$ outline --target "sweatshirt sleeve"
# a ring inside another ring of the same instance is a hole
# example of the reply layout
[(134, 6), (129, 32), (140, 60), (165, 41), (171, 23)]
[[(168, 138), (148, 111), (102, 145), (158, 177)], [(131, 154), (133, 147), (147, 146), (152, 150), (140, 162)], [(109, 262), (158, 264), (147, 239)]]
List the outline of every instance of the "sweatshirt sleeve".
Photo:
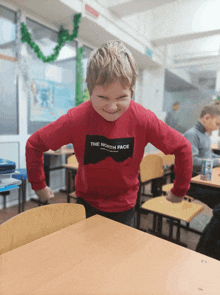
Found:
[(213, 152), (212, 152), (213, 166), (214, 167), (220, 166), (219, 162), (220, 156), (220, 155), (218, 155)]
[(175, 195), (181, 197), (185, 196), (189, 188), (192, 175), (192, 150), (190, 142), (177, 131), (170, 127), (166, 124), (157, 118), (155, 114), (150, 111), (147, 120), (147, 134), (146, 141), (149, 142), (165, 154), (175, 154), (175, 163), (174, 167), (175, 177), (174, 186), (171, 191)]
[(45, 178), (44, 167), (43, 152), (44, 152), (50, 149), (54, 150), (54, 151), (58, 149), (62, 146), (71, 143), (70, 130), (70, 120), (68, 112), (67, 114), (62, 116), (57, 120), (52, 123), (47, 125), (39, 130), (29, 137), (26, 144), (26, 159), (27, 171), (28, 179), (31, 184), (33, 190), (37, 190), (42, 189), (46, 187)]

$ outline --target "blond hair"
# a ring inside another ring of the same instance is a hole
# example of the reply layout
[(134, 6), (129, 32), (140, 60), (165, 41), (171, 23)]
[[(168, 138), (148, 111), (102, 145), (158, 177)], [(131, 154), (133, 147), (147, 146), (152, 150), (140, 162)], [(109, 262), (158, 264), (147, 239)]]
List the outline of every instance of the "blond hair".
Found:
[(136, 81), (137, 73), (137, 69), (135, 61), (130, 51), (126, 48), (122, 42), (118, 41), (109, 41), (101, 46), (99, 49), (95, 50), (91, 53), (90, 58), (87, 69), (87, 74), (86, 81), (89, 93), (92, 94), (93, 90), (96, 85), (101, 85), (106, 87), (116, 82), (118, 79), (123, 87), (129, 86), (133, 96), (134, 86)]
[(212, 117), (220, 116), (220, 101), (216, 101), (216, 102), (210, 104), (204, 107), (201, 112), (200, 117), (201, 118), (208, 114)]

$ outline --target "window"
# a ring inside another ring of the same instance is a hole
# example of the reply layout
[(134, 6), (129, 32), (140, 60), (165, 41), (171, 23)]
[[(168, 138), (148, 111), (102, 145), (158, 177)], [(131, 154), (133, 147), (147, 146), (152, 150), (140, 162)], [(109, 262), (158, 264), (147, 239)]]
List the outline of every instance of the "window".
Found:
[[(30, 86), (30, 92), (28, 114), (28, 133), (32, 134), (40, 128), (54, 121), (67, 112), (70, 108), (74, 107), (75, 102), (76, 70), (76, 62), (77, 42), (73, 40), (72, 42), (67, 42), (65, 46), (61, 49), (60, 53), (56, 61), (49, 63), (45, 63), (37, 57), (34, 51), (28, 46), (28, 50), (27, 64), (29, 65), (28, 70), (28, 74)], [(38, 45), (45, 56), (49, 56), (53, 53), (53, 49), (57, 44), (58, 33), (44, 26), (29, 19), (27, 19), (26, 25), (32, 36), (33, 41)]]
[(16, 13), (10, 10), (0, 6), (0, 78), (1, 76), (0, 83), (0, 135), (13, 135), (18, 134), (18, 93), (16, 69), (16, 47), (15, 43), (16, 35)]

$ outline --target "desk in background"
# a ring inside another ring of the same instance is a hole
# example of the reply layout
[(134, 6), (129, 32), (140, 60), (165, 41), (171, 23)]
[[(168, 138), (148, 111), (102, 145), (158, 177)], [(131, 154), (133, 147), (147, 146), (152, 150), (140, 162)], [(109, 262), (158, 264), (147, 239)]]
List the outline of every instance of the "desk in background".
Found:
[(20, 213), (22, 209), (21, 210), (22, 205), (20, 204), (22, 204), (21, 199), (21, 188), (18, 186), (21, 185), (21, 181), (18, 180), (17, 184), (8, 185), (4, 187), (0, 187), (0, 194), (3, 198), (3, 207), (5, 210), (6, 206), (6, 196), (8, 196), (12, 190), (17, 189), (19, 190), (19, 194), (18, 209), (18, 213)]
[(212, 144), (211, 146), (212, 150), (215, 154), (220, 155), (220, 145), (218, 144)]
[(0, 279), (1, 295), (31, 294), (42, 295), (80, 294), (87, 295), (92, 294), (101, 295), (105, 294), (112, 295), (160, 294), (173, 295), (194, 295), (198, 294), (209, 295), (219, 295), (220, 262), (214, 259), (151, 235), (103, 217), (97, 215), (65, 228), (6, 253), (0, 256), (0, 266), (1, 274)]
[(78, 162), (77, 163), (73, 163), (65, 164), (63, 166), (71, 175), (72, 176), (68, 175), (67, 180), (67, 195), (68, 195), (74, 190), (75, 192), (75, 185), (74, 183), (74, 188), (72, 184), (73, 180), (74, 179), (77, 172), (78, 167), (78, 165), (79, 167)]
[(16, 169), (17, 173), (18, 172), (20, 173), (13, 174), (13, 176), (12, 177), (21, 181), (21, 188), (22, 198), (20, 198), (20, 190), (19, 193), (19, 213), (24, 211), (26, 200), (26, 186), (27, 176), (27, 172), (26, 168), (22, 168), (20, 169)]
[(219, 189), (220, 192), (220, 167), (214, 167), (212, 171), (212, 179), (209, 181), (200, 179), (200, 175), (198, 175), (194, 177), (192, 177), (191, 182), (192, 185), (197, 185), (205, 187), (208, 187), (210, 189)]
[(47, 152), (44, 152), (44, 167), (45, 177), (45, 181), (48, 187), (49, 185), (50, 187), (50, 171), (61, 169), (64, 169), (63, 165), (54, 167), (51, 167), (51, 157), (54, 156), (60, 156), (65, 155), (66, 157), (66, 158), (71, 155), (74, 154), (74, 150), (73, 149), (63, 148), (59, 151), (48, 150)]
[(212, 179), (209, 181), (205, 180), (201, 180), (199, 175), (196, 176), (191, 178), (190, 189), (187, 193), (190, 196), (201, 201), (207, 205), (211, 208), (213, 208), (218, 204), (220, 203), (220, 167), (217, 167), (212, 170)]

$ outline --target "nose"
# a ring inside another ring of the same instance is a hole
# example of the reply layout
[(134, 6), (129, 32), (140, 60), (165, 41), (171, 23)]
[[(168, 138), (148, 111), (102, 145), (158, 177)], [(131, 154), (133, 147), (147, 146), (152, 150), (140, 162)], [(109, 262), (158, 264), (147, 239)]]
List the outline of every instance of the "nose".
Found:
[(112, 112), (116, 111), (118, 107), (117, 104), (118, 103), (112, 102), (114, 103), (109, 103), (107, 107), (107, 110), (111, 112)]

